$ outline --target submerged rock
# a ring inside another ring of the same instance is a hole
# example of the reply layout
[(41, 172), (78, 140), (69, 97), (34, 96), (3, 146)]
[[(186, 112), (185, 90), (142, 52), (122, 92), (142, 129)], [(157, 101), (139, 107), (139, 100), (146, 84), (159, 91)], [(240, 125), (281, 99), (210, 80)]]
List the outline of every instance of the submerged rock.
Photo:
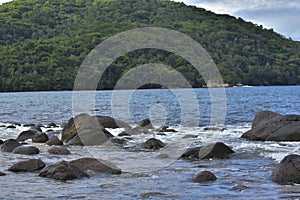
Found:
[(45, 167), (39, 174), (40, 177), (44, 177), (57, 179), (62, 180), (71, 180), (85, 177), (89, 178), (89, 175), (84, 172), (69, 162), (65, 161), (63, 161), (56, 163), (56, 164)]
[(193, 177), (193, 181), (196, 182), (200, 182), (213, 181), (217, 180), (217, 178), (212, 172), (208, 171), (202, 171), (200, 172)]
[(53, 128), (60, 127), (58, 125), (52, 122), (53, 123), (49, 123), (46, 127), (47, 128)]
[(141, 148), (146, 149), (153, 150), (157, 150), (166, 146), (163, 142), (155, 138), (150, 138), (152, 139), (149, 139), (144, 143), (140, 145)]
[(100, 145), (104, 143), (114, 136), (110, 133), (102, 126), (98, 123), (97, 118), (94, 118), (87, 114), (82, 114), (70, 119), (64, 128), (62, 132), (62, 141), (68, 144), (69, 145)]
[(253, 124), (252, 129), (243, 134), (242, 137), (250, 140), (267, 141), (300, 141), (300, 115), (282, 115), (268, 111), (263, 111), (256, 114)]
[(13, 139), (9, 139), (5, 141), (4, 142), (1, 147), (1, 151), (6, 152), (11, 152), (16, 148), (20, 146), (22, 146), (22, 144), (20, 144), (17, 140)]
[(174, 129), (169, 128), (169, 126), (165, 126), (161, 127), (162, 128), (158, 131), (161, 132), (169, 132), (173, 133), (178, 132)]
[(39, 152), (40, 152), (38, 148), (33, 146), (20, 146), (16, 148), (15, 148), (12, 153), (19, 154), (30, 155), (35, 154), (39, 154)]
[(45, 167), (45, 163), (40, 159), (29, 159), (31, 160), (22, 161), (15, 164), (7, 170), (17, 172), (30, 172), (37, 171), (44, 168)]
[(120, 169), (112, 163), (111, 162), (100, 159), (92, 158), (82, 158), (80, 159), (79, 159), (71, 161), (72, 164), (80, 169), (84, 171), (89, 170), (97, 171), (105, 173), (116, 174), (121, 174), (121, 169)]
[(49, 153), (61, 155), (67, 155), (72, 153), (65, 147), (63, 146), (55, 146), (51, 147), (48, 151)]
[(283, 184), (287, 185), (288, 184), (292, 184), (297, 183), (295, 184), (300, 184), (300, 155), (289, 155), (285, 157), (273, 171), (271, 177), (271, 179), (275, 182), (280, 183), (278, 184)]

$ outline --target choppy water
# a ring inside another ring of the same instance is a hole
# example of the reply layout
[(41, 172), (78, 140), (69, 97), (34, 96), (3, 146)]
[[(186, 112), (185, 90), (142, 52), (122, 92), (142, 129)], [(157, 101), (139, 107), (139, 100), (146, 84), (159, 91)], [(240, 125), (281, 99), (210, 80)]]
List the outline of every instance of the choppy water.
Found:
[[(165, 142), (176, 141), (178, 146), (170, 160), (165, 160), (156, 156), (162, 152), (154, 153), (144, 152), (134, 153), (101, 147), (70, 147), (71, 155), (65, 156), (58, 156), (47, 153), (48, 146), (42, 145), (37, 145), (41, 151), (40, 155), (28, 156), (5, 153), (0, 153), (0, 170), (9, 175), (0, 177), (0, 199), (14, 199), (18, 198), (35, 199), (77, 199), (81, 198), (92, 199), (142, 199), (152, 194), (149, 199), (278, 199), (300, 199), (300, 185), (282, 186), (270, 181), (270, 176), (273, 169), (284, 156), (294, 153), (300, 154), (300, 142), (267, 142), (247, 141), (239, 137), (250, 128), (252, 120), (256, 112), (267, 109), (284, 114), (300, 114), (300, 86), (293, 87), (260, 87), (226, 88), (226, 130), (222, 132), (214, 131), (204, 131), (203, 128), (210, 125), (211, 111), (211, 99), (207, 89), (198, 89), (194, 90), (197, 97), (200, 113), (195, 111), (197, 107), (188, 95), (190, 90), (176, 90), (176, 95), (168, 90), (140, 90), (133, 92), (130, 99), (120, 98), (133, 91), (121, 91), (115, 99), (112, 91), (97, 91), (95, 105), (85, 98), (89, 92), (82, 94), (84, 107), (90, 108), (90, 114), (115, 115), (118, 110), (117, 116), (131, 121), (132, 125), (139, 120), (150, 117), (157, 127), (165, 123), (176, 129), (178, 133), (168, 133), (164, 136), (155, 135), (159, 139)], [(22, 123), (38, 123), (45, 124), (52, 122), (63, 124), (75, 113), (80, 111), (72, 108), (72, 92), (33, 92), (28, 93), (0, 93), (0, 124)], [(94, 156), (112, 161), (126, 172), (120, 175), (106, 175), (89, 171), (91, 178), (64, 182), (37, 177), (37, 173), (13, 173), (6, 171), (13, 163), (26, 158), (40, 158), (49, 165), (62, 159), (70, 160), (85, 156)], [(200, 145), (220, 141), (232, 147), (236, 153), (232, 155), (231, 159), (223, 160), (189, 161), (177, 159), (179, 151), (184, 150), (186, 145)], [(198, 172), (203, 170), (210, 170), (218, 177), (217, 181), (202, 184), (191, 182), (192, 177)], [(14, 129), (0, 128), (0, 139), (14, 138), (26, 127), (18, 126)], [(154, 135), (139, 135), (134, 137), (134, 140), (129, 142), (129, 146), (142, 142)], [(182, 121), (199, 121), (200, 127), (182, 127)], [(183, 135), (198, 135), (196, 139), (183, 139)], [(182, 109), (186, 109), (188, 114), (181, 118)], [(124, 112), (123, 106), (128, 105), (128, 112)], [(123, 130), (110, 130), (115, 134)]]

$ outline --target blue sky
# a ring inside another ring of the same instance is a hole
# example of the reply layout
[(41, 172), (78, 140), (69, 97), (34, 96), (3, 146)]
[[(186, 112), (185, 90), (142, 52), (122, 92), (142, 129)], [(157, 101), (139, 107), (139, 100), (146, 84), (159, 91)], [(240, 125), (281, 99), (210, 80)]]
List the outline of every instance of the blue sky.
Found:
[[(228, 14), (233, 16), (240, 17), (247, 21), (250, 21), (256, 24), (261, 25), (266, 28), (270, 29), (271, 27), (275, 31), (285, 36), (294, 40), (300, 41), (300, 0), (175, 0), (173, 1), (183, 2), (189, 5), (193, 5), (204, 8), (219, 14)], [(0, 0), (0, 4), (6, 2), (11, 0)]]

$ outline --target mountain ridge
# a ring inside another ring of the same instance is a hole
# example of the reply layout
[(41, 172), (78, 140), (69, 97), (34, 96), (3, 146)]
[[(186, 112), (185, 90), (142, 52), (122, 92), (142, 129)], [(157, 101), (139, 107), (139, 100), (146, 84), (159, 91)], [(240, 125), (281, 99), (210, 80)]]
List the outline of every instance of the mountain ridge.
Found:
[[(74, 81), (79, 68), (86, 55), (98, 44), (109, 37), (126, 30), (143, 27), (160, 27), (167, 28), (181, 32), (191, 37), (204, 47), (209, 53), (218, 67), (225, 83), (233, 85), (240, 83), (248, 85), (300, 85), (300, 43), (286, 38), (270, 29), (266, 29), (262, 27), (228, 15), (218, 15), (204, 9), (176, 2), (163, 0), (137, 0), (121, 1), (97, 0), (51, 0), (13, 0), (15, 1), (0, 5), (0, 79), (1, 91), (67, 90), (72, 90)], [(98, 89), (112, 89), (120, 77), (133, 67), (151, 62), (163, 63), (175, 69), (186, 77), (193, 87), (201, 87), (205, 84), (202, 78), (190, 64), (179, 56), (157, 50), (150, 49), (131, 52), (121, 57), (112, 64), (99, 82)]]

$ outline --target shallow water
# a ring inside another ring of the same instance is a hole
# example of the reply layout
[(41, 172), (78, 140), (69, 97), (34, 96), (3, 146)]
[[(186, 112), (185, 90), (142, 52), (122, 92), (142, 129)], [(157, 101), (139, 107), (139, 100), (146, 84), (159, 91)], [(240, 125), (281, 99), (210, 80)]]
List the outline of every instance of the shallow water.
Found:
[[(28, 156), (5, 153), (0, 154), (1, 163), (0, 170), (9, 175), (0, 177), (1, 199), (14, 199), (18, 198), (33, 199), (82, 199), (181, 199), (278, 199), (300, 199), (300, 185), (285, 186), (279, 185), (270, 180), (270, 176), (273, 169), (284, 156), (294, 153), (300, 154), (300, 142), (265, 142), (249, 141), (239, 138), (243, 133), (250, 129), (252, 120), (256, 112), (267, 109), (286, 114), (294, 113), (299, 115), (300, 95), (300, 87), (250, 87), (248, 88), (226, 88), (226, 100), (227, 106), (225, 131), (203, 131), (204, 126), (209, 126), (211, 114), (209, 92), (205, 89), (196, 89), (195, 92), (197, 96), (200, 110), (200, 127), (185, 127), (181, 126), (180, 98), (184, 98), (185, 90), (179, 90), (179, 97), (175, 98), (170, 90), (141, 90), (133, 92), (128, 104), (129, 114), (120, 112), (120, 118), (126, 119), (129, 115), (132, 125), (141, 119), (149, 117), (154, 121), (156, 126), (162, 125), (158, 114), (165, 114), (165, 123), (176, 129), (178, 133), (167, 133), (163, 136), (155, 134), (155, 137), (165, 142), (174, 144), (168, 151), (155, 153), (147, 152), (130, 152), (120, 148), (98, 147), (68, 147), (73, 154), (66, 156), (52, 155), (46, 152), (49, 147), (42, 144), (35, 144), (41, 151), (40, 155)], [(0, 93), (0, 123), (7, 125), (14, 122), (23, 124), (30, 123), (39, 123), (46, 124), (52, 122), (63, 124), (73, 115), (72, 104), (72, 92), (40, 92), (36, 93)], [(121, 175), (109, 175), (89, 171), (90, 178), (64, 182), (38, 177), (37, 173), (14, 173), (6, 171), (14, 162), (29, 158), (40, 158), (49, 165), (61, 160), (70, 160), (88, 156), (92, 156), (112, 161), (124, 171)], [(189, 147), (205, 144), (220, 141), (232, 147), (236, 153), (232, 155), (230, 159), (222, 160), (189, 161), (177, 159), (180, 153)], [(96, 96), (96, 104), (90, 108), (90, 114), (112, 115), (118, 107), (125, 104), (112, 101), (113, 91), (97, 91)], [(218, 178), (216, 182), (196, 183), (191, 181), (193, 176), (203, 170), (212, 171)], [(18, 126), (14, 129), (0, 128), (0, 139), (15, 138), (26, 127)], [(137, 136), (126, 145), (132, 146), (154, 136), (146, 134)], [(185, 120), (194, 120), (197, 115), (192, 108), (196, 105), (190, 104), (189, 114)], [(186, 135), (197, 135), (197, 139), (182, 139)], [(169, 159), (156, 157), (162, 153), (169, 154)], [(116, 135), (123, 130), (109, 130)]]

